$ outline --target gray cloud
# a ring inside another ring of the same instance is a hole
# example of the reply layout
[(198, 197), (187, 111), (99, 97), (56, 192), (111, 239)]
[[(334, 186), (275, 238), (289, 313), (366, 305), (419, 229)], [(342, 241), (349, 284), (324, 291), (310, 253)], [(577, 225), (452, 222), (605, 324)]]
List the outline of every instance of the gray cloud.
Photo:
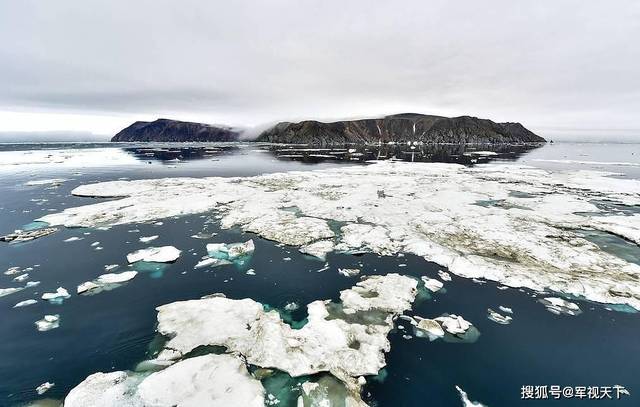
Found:
[(48, 109), (52, 111), (175, 116), (196, 115), (212, 122), (251, 125), (286, 119), (358, 117), (406, 111), (451, 115), (472, 114), (501, 121), (516, 120), (542, 133), (561, 129), (640, 129), (640, 46), (640, 3), (633, 1), (592, 2), (563, 0), (530, 2), (498, 1), (313, 1), (303, 0), (245, 1), (69, 1), (0, 0), (0, 110)]

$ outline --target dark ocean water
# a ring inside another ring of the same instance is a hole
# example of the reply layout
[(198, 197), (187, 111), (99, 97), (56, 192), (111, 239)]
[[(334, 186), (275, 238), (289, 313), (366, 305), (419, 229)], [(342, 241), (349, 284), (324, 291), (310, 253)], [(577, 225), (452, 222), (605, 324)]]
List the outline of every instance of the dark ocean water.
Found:
[[(0, 273), (13, 266), (33, 267), (29, 281), (41, 281), (39, 286), (0, 298), (0, 406), (18, 405), (44, 397), (59, 399), (92, 372), (131, 369), (148, 356), (149, 346), (155, 338), (156, 306), (179, 300), (192, 299), (220, 291), (230, 298), (250, 298), (281, 310), (291, 300), (302, 306), (290, 316), (297, 321), (305, 319), (305, 304), (318, 299), (338, 299), (339, 291), (355, 284), (360, 277), (347, 278), (336, 273), (338, 268), (359, 267), (363, 274), (401, 273), (406, 275), (435, 277), (440, 267), (415, 256), (390, 257), (329, 254), (329, 270), (318, 272), (325, 263), (300, 254), (294, 247), (281, 246), (237, 230), (221, 230), (213, 213), (162, 220), (162, 225), (140, 224), (117, 226), (108, 230), (64, 229), (47, 237), (20, 244), (0, 244)], [(529, 292), (515, 289), (499, 290), (495, 283), (482, 284), (454, 276), (445, 286), (447, 290), (419, 300), (408, 314), (434, 318), (444, 313), (457, 313), (473, 323), (481, 333), (476, 343), (451, 343), (414, 337), (409, 323), (400, 319), (390, 337), (392, 346), (384, 373), (368, 381), (363, 395), (369, 404), (379, 406), (462, 406), (455, 385), (462, 387), (472, 399), (492, 407), (570, 405), (640, 406), (640, 314), (609, 311), (605, 306), (578, 301), (584, 313), (574, 317), (553, 315)], [(251, 146), (194, 146), (183, 151), (172, 146), (156, 152), (128, 146), (124, 152), (132, 160), (112, 166), (110, 153), (81, 169), (59, 165), (0, 166), (0, 234), (20, 228), (47, 213), (96, 201), (69, 195), (77, 185), (122, 178), (134, 179), (185, 176), (245, 176), (278, 171), (309, 170), (358, 163), (377, 150), (331, 160), (314, 157), (275, 158), (280, 152), (268, 153)], [(509, 150), (494, 158), (554, 169), (597, 169), (624, 173), (620, 176), (639, 177), (640, 146), (566, 145), (558, 144), (528, 151)], [(142, 274), (121, 287), (91, 296), (74, 296), (57, 305), (44, 302), (13, 310), (13, 304), (64, 287), (74, 294), (77, 285), (103, 274), (105, 264), (120, 264), (116, 272), (127, 270), (125, 254), (146, 246), (138, 241), (139, 236), (159, 235), (153, 246), (172, 245), (184, 251), (176, 262), (153, 270), (139, 270)], [(624, 385), (632, 394), (620, 400), (581, 400), (543, 401), (521, 400), (521, 385), (607, 386)], [(192, 268), (205, 253), (205, 243), (245, 241), (252, 237), (257, 247), (251, 261), (240, 267), (232, 265), (206, 270)], [(487, 309), (501, 305), (514, 309), (512, 325), (499, 325), (487, 319)], [(60, 328), (38, 333), (33, 323), (46, 314), (61, 314)], [(59, 187), (23, 185), (31, 179), (67, 178)], [(68, 147), (66, 146), (0, 146), (0, 156), (27, 149)], [(42, 397), (37, 395), (34, 388), (48, 380), (56, 385)], [(9, 276), (0, 274), (0, 288), (19, 286)], [(623, 248), (628, 261), (640, 253), (637, 246)], [(210, 239), (195, 239), (190, 236), (201, 231), (218, 234)], [(470, 156), (455, 152), (442, 161), (467, 160)], [(434, 152), (423, 160), (439, 159), (441, 152)], [(80, 241), (62, 242), (72, 236), (83, 237)], [(382, 155), (404, 157), (396, 152), (384, 151)], [(90, 246), (98, 241), (102, 251)], [(244, 274), (251, 267), (257, 275)], [(105, 147), (91, 144), (82, 147)]]

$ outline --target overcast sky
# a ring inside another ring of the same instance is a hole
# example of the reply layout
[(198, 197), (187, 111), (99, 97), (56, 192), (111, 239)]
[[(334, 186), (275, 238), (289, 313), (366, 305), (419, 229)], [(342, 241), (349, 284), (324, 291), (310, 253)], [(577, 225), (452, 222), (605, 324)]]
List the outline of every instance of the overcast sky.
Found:
[(544, 136), (579, 134), (619, 138), (640, 136), (640, 1), (542, 1), (430, 1), (272, 0), (268, 1), (122, 0), (0, 0), (0, 132), (57, 131), (91, 132), (111, 135), (134, 120), (164, 117), (250, 127), (280, 120), (366, 117), (399, 112), (418, 112), (451, 116), (467, 114), (502, 121), (517, 121)]

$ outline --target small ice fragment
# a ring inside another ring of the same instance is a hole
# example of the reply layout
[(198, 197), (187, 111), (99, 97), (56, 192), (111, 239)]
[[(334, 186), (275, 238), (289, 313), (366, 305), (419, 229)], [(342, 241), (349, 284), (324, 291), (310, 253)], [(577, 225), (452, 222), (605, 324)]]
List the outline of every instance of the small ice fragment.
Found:
[(338, 270), (339, 274), (340, 274), (346, 277), (352, 277), (357, 275), (360, 273), (360, 269), (354, 268), (339, 268)]
[(512, 320), (512, 316), (504, 316), (495, 311), (488, 307), (487, 311), (488, 313), (487, 318), (490, 320), (495, 322), (499, 324), (505, 325), (510, 324)]
[(9, 268), (3, 273), (6, 275), (12, 275), (20, 273), (21, 271), (20, 267), (14, 266)]
[(198, 262), (194, 267), (195, 269), (207, 267), (211, 266), (215, 267), (225, 265), (232, 264), (230, 261), (222, 259), (205, 257), (205, 258)]
[(126, 271), (119, 273), (111, 273), (100, 275), (96, 280), (98, 284), (114, 284), (123, 283), (129, 281), (134, 278), (139, 273), (136, 271)]
[(26, 300), (19, 302), (13, 306), (13, 308), (17, 308), (24, 307), (38, 303), (37, 302), (37, 300), (33, 299), (29, 299), (27, 300)]
[(104, 267), (105, 271), (110, 271), (118, 267), (120, 265), (116, 264), (112, 264), (108, 265), (105, 265)]
[(548, 311), (553, 313), (557, 315), (569, 315), (574, 316), (579, 314), (582, 312), (578, 305), (572, 302), (567, 301), (561, 298), (555, 297), (546, 297), (538, 300), (541, 303), (546, 307)]
[(284, 307), (285, 310), (288, 311), (294, 311), (298, 309), (299, 309), (299, 304), (298, 304), (295, 302), (288, 302)]
[(247, 275), (256, 275), (255, 270), (251, 268), (252, 269), (248, 269), (246, 272)]
[(18, 282), (22, 282), (28, 279), (30, 274), (26, 273), (15, 277), (13, 280), (13, 281)]
[(95, 282), (88, 281), (78, 285), (77, 289), (77, 293), (80, 294), (94, 289), (99, 288), (99, 285), (94, 283)]
[(59, 327), (60, 317), (57, 313), (54, 315), (45, 315), (42, 319), (35, 322), (38, 331), (42, 332), (51, 330)]
[(139, 241), (143, 243), (147, 243), (157, 239), (160, 236), (156, 235), (152, 235), (154, 236), (142, 237), (141, 238), (140, 236)]
[(506, 313), (513, 314), (513, 310), (511, 308), (504, 306), (499, 306), (498, 308), (502, 311)]
[(71, 237), (67, 239), (63, 240), (63, 242), (71, 242), (76, 241), (83, 240), (83, 238), (75, 236)]
[(101, 242), (97, 241), (90, 244), (92, 245), (89, 246), (93, 247), (96, 247), (100, 245), (100, 243)]
[(460, 387), (456, 385), (455, 387), (459, 393), (460, 395), (461, 400), (463, 404), (463, 407), (486, 407), (485, 405), (479, 402), (469, 400), (467, 393), (460, 388)]
[(443, 284), (441, 281), (423, 276), (422, 275), (421, 279), (424, 283), (426, 288), (432, 292), (436, 292), (443, 288)]
[(42, 299), (45, 300), (51, 301), (61, 299), (65, 299), (71, 297), (66, 289), (62, 287), (58, 287), (58, 288), (55, 293), (45, 293), (42, 295)]
[(40, 395), (44, 394), (46, 392), (53, 387), (54, 387), (55, 384), (54, 383), (46, 382), (37, 387), (36, 390), (37, 394)]
[(442, 280), (447, 281), (451, 281), (451, 277), (450, 274), (442, 270), (439, 270), (438, 273), (439, 276)]
[(417, 328), (421, 329), (430, 335), (434, 337), (442, 337), (445, 333), (440, 324), (436, 320), (430, 319), (422, 319), (418, 321)]
[(127, 261), (130, 263), (141, 261), (152, 262), (173, 262), (179, 258), (181, 251), (172, 246), (165, 246), (161, 247), (151, 247), (138, 250), (127, 255)]

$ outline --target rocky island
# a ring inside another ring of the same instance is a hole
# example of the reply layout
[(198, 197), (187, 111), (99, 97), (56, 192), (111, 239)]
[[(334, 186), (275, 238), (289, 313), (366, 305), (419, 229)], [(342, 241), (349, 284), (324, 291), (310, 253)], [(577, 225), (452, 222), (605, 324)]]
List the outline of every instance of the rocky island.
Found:
[(193, 141), (208, 142), (229, 142), (238, 140), (240, 132), (230, 127), (224, 126), (216, 126), (207, 124), (172, 120), (168, 119), (158, 119), (152, 122), (138, 121), (117, 133), (110, 141), (115, 142), (189, 142)]
[[(318, 144), (372, 143), (404, 142), (415, 141), (430, 143), (474, 144), (500, 144), (539, 143), (547, 141), (527, 129), (521, 124), (513, 122), (497, 123), (490, 120), (467, 116), (451, 118), (413, 113), (404, 113), (377, 118), (341, 121), (327, 123), (318, 121), (281, 122), (259, 134), (254, 141), (278, 143)], [(165, 119), (159, 119), (152, 122), (137, 122), (116, 134), (111, 141), (238, 141), (241, 132), (230, 127), (177, 121)]]

